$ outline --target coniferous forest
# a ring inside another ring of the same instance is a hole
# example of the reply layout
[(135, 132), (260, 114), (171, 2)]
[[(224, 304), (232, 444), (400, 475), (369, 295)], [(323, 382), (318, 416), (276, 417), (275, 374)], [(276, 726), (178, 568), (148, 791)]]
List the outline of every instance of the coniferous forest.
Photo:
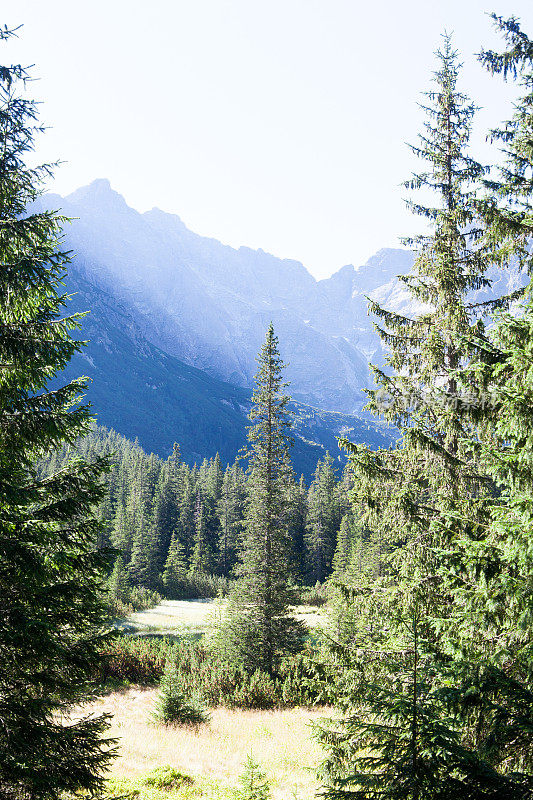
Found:
[[(0, 67), (0, 612), (0, 798), (15, 800), (140, 797), (140, 788), (107, 782), (120, 742), (109, 735), (110, 716), (72, 712), (113, 690), (157, 686), (158, 699), (149, 724), (168, 733), (179, 727), (195, 738), (218, 709), (322, 709), (313, 734), (323, 757), (314, 765), (321, 796), (333, 800), (533, 800), (533, 299), (530, 286), (479, 303), (476, 292), (490, 287), (494, 270), (518, 266), (533, 277), (533, 42), (515, 18), (491, 17), (502, 49), (481, 49), (479, 67), (514, 91), (507, 122), (486, 134), (495, 154), (492, 166), (476, 161), (470, 143), (477, 98), (469, 96), (452, 36), (443, 35), (422, 104), (424, 120), (418, 141), (410, 146), (420, 168), (404, 183), (410, 209), (421, 220), (420, 233), (403, 242), (416, 255), (412, 271), (398, 278), (418, 311), (407, 315), (369, 299), (387, 363), (374, 365), (367, 409), (399, 431), (395, 446), (378, 450), (342, 437), (338, 443), (347, 461), (324, 451), (310, 480), (295, 473), (291, 463), (292, 423), (282, 339), (270, 322), (257, 358), (246, 446), (231, 465), (214, 453), (197, 464), (184, 463), (178, 441), (167, 458), (145, 452), (139, 444), (97, 424), (90, 411), (90, 388), (84, 378), (50, 389), (75, 353), (82, 351), (83, 315), (69, 315), (63, 283), (74, 255), (61, 249), (65, 217), (34, 206), (54, 166), (32, 166), (35, 141), (41, 132), (37, 104), (22, 91), (30, 74), (21, 66)], [(218, 599), (220, 612), (204, 637), (136, 637), (118, 633), (117, 622), (167, 601)], [(195, 779), (163, 764), (146, 783), (169, 798), (232, 797), (246, 800), (271, 797), (268, 776), (250, 752), (238, 787), (206, 795)], [(297, 613), (297, 606), (319, 606), (323, 624), (311, 631)], [(0, 44), (17, 33), (4, 27)]]

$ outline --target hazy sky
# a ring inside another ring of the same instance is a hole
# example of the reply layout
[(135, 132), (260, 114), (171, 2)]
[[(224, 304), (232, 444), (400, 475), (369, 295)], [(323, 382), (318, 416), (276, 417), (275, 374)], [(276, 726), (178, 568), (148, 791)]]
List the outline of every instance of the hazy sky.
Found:
[(40, 139), (39, 154), (43, 159), (63, 159), (51, 189), (64, 194), (99, 177), (107, 177), (132, 206), (142, 211), (155, 206), (180, 215), (189, 228), (235, 246), (261, 247), (277, 255), (301, 260), (316, 276), (325, 277), (346, 263), (361, 264), (381, 246), (398, 246), (398, 237), (416, 231), (420, 224), (403, 208), (401, 183), (418, 165), (404, 142), (415, 142), (422, 120), (417, 103), (429, 85), (442, 30), (453, 31), (464, 65), (462, 85), (480, 106), (473, 139), (473, 152), (481, 161), (489, 157), (483, 135), (488, 127), (509, 115), (512, 88), (485, 74), (473, 55), (483, 46), (500, 46), (485, 12), (519, 16), (526, 31), (533, 36), (533, 0), (162, 0), (2, 0), (2, 21), (11, 26), (24, 25), (17, 42), (2, 45), (4, 60), (36, 65), (32, 74), (40, 78), (28, 90), (42, 102), (42, 121), (52, 128)]

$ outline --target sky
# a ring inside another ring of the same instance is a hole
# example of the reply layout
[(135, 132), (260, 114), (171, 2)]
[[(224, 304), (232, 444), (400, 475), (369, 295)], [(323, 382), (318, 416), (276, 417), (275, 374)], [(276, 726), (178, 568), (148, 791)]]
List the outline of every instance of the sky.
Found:
[(191, 230), (237, 247), (244, 245), (303, 262), (316, 278), (327, 277), (346, 263), (362, 264), (381, 247), (399, 247), (399, 237), (419, 232), (421, 223), (406, 210), (401, 183), (420, 167), (406, 143), (415, 143), (424, 119), (418, 105), (436, 67), (434, 54), (444, 30), (452, 33), (463, 64), (460, 85), (480, 107), (472, 134), (472, 154), (484, 163), (495, 157), (485, 139), (486, 131), (511, 115), (514, 88), (485, 73), (474, 55), (483, 47), (501, 46), (486, 12), (519, 17), (525, 30), (533, 37), (533, 0), (196, 0), (77, 0), (1, 0), (2, 24), (21, 27), (18, 39), (2, 44), (4, 62), (34, 65), (27, 93), (41, 102), (41, 121), (48, 127), (36, 146), (39, 159), (61, 162), (48, 189), (64, 195), (97, 178), (105, 178), (139, 212), (155, 207), (178, 214)]

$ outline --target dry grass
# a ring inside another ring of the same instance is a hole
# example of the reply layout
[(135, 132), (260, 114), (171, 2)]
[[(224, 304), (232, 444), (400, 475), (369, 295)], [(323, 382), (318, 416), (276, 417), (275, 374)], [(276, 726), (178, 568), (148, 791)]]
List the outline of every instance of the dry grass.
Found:
[(128, 616), (126, 622), (138, 630), (156, 630), (160, 632), (178, 633), (183, 632), (205, 632), (222, 612), (225, 602), (217, 600), (205, 599), (179, 600), (174, 601), (164, 600), (158, 606), (144, 611), (136, 612)]
[(251, 711), (219, 709), (212, 710), (210, 723), (197, 729), (159, 727), (150, 722), (150, 715), (154, 707), (157, 689), (132, 688), (122, 692), (117, 692), (104, 697), (91, 705), (90, 710), (95, 713), (109, 712), (115, 715), (110, 734), (119, 739), (119, 755), (112, 768), (112, 775), (134, 779), (161, 765), (169, 765), (184, 773), (214, 781), (222, 787), (232, 787), (237, 784), (246, 756), (251, 752), (261, 764), (271, 782), (273, 799), (288, 800), (296, 796), (300, 800), (312, 800), (318, 787), (315, 778), (316, 767), (321, 759), (320, 747), (311, 737), (310, 723), (325, 715), (319, 710), (294, 709), (271, 711)]
[[(226, 604), (226, 600), (208, 599), (198, 599), (196, 600), (164, 600), (157, 606), (151, 609), (131, 614), (125, 622), (129, 627), (137, 630), (156, 631), (160, 633), (181, 633), (192, 632), (205, 633), (223, 613)], [(295, 610), (295, 616), (303, 621), (311, 628), (317, 627), (322, 619), (320, 610), (315, 607), (307, 606), (297, 606)]]

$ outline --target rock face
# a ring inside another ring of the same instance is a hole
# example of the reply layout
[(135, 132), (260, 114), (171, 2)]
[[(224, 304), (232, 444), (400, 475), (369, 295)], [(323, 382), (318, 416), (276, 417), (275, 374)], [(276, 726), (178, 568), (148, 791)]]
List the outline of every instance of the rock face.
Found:
[(366, 315), (365, 292), (384, 284), (409, 266), (412, 256), (407, 251), (385, 250), (358, 269), (345, 267), (328, 280), (317, 282), (300, 262), (279, 259), (261, 250), (235, 249), (189, 231), (179, 217), (154, 209), (142, 215), (129, 207), (105, 180), (98, 180), (66, 197), (48, 196), (46, 205), (59, 208), (74, 221), (66, 227), (66, 246), (76, 254), (76, 270), (89, 281), (117, 296), (135, 310), (142, 333), (149, 342), (189, 364), (237, 385), (249, 387), (256, 367), (255, 358), (271, 319), (278, 336), (283, 356), (288, 363), (287, 376), (295, 399), (330, 410), (350, 412), (360, 408), (364, 401), (363, 388), (369, 384), (368, 357), (377, 346), (370, 319)]
[[(384, 355), (367, 310), (367, 295), (391, 310), (410, 315), (419, 310), (396, 275), (408, 273), (413, 264), (413, 253), (400, 249), (383, 249), (361, 266), (346, 265), (326, 280), (316, 281), (300, 262), (279, 259), (259, 249), (233, 248), (191, 232), (179, 217), (155, 209), (140, 215), (104, 180), (98, 180), (64, 198), (52, 194), (40, 200), (39, 205), (59, 209), (74, 220), (65, 229), (65, 248), (76, 254), (68, 275), (71, 288), (79, 293), (73, 301), (79, 310), (93, 309), (84, 324), (83, 338), (91, 339), (82, 370), (96, 378), (90, 395), (102, 423), (114, 426), (128, 436), (138, 435), (145, 447), (164, 453), (175, 440), (190, 438), (190, 458), (210, 455), (228, 445), (227, 458), (244, 436), (245, 410), (256, 368), (255, 358), (271, 320), (278, 335), (291, 395), (301, 403), (341, 415), (359, 414), (366, 399), (364, 389), (372, 385), (368, 362), (382, 364)], [(493, 270), (494, 287), (473, 294), (478, 302), (524, 285), (525, 277), (518, 269), (503, 273)], [(321, 416), (322, 444), (328, 427), (331, 444), (336, 447), (331, 430), (352, 425), (355, 437), (361, 420), (352, 423), (333, 414)], [(193, 449), (198, 432), (193, 413), (199, 402), (206, 422), (201, 452)], [(383, 430), (372, 426), (361, 433), (375, 443), (383, 444)], [(185, 425), (172, 438), (169, 414)], [(180, 385), (193, 405), (180, 407)], [(209, 393), (221, 403), (209, 406)]]
[[(91, 283), (78, 272), (75, 262), (68, 273), (66, 289), (71, 296), (69, 312), (92, 310), (84, 319), (81, 338), (89, 341), (89, 345), (72, 359), (64, 373), (55, 378), (56, 385), (83, 374), (91, 379), (88, 396), (99, 423), (116, 430), (131, 439), (137, 438), (145, 450), (155, 452), (164, 457), (171, 452), (174, 441), (179, 442), (184, 460), (191, 464), (219, 453), (223, 462), (232, 462), (246, 441), (247, 415), (251, 406), (250, 391), (230, 384), (188, 365), (149, 342), (143, 335), (136, 310), (112, 293)], [(293, 403), (295, 445), (292, 449), (292, 461), (297, 474), (304, 473), (309, 479), (317, 463), (327, 450), (338, 460), (342, 460), (335, 436), (348, 436), (352, 441), (387, 447), (393, 439), (393, 432), (384, 426), (373, 425), (356, 416), (321, 411), (301, 404)]]

